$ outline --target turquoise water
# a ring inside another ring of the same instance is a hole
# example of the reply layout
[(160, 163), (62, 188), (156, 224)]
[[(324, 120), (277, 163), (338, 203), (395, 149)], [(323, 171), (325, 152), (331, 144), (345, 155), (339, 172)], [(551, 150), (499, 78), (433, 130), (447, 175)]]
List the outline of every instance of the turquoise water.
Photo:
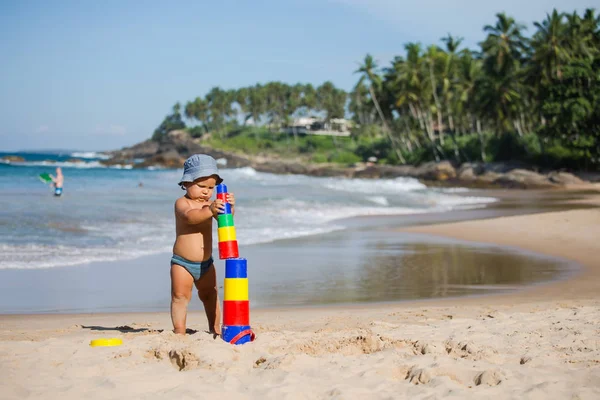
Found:
[[(106, 168), (99, 163), (101, 154), (20, 154), (26, 162), (0, 164), (0, 269), (60, 268), (67, 266), (85, 265), (91, 262), (124, 260), (170, 251), (174, 238), (173, 203), (184, 192), (177, 186), (182, 170)], [(472, 196), (464, 189), (429, 189), (414, 179), (404, 178), (385, 180), (358, 180), (276, 175), (257, 172), (250, 168), (222, 169), (222, 174), (229, 189), (237, 197), (236, 230), (240, 246), (337, 231), (345, 229), (338, 221), (343, 218), (364, 215), (398, 215), (481, 207), (493, 202), (493, 198)], [(54, 197), (51, 188), (37, 179), (40, 173), (54, 173), (56, 166), (61, 166), (65, 175), (64, 194), (59, 198)]]

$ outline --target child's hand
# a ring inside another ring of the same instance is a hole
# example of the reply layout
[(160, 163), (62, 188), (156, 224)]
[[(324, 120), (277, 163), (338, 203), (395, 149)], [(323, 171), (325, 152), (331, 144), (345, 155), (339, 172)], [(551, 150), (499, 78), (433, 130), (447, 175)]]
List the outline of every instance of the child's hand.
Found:
[(225, 206), (222, 200), (221, 199), (217, 199), (211, 203), (209, 207), (210, 210), (214, 217), (217, 217), (218, 213), (223, 213), (225, 210)]
[(233, 193), (228, 193), (227, 196), (227, 201), (232, 207), (235, 206), (235, 198)]

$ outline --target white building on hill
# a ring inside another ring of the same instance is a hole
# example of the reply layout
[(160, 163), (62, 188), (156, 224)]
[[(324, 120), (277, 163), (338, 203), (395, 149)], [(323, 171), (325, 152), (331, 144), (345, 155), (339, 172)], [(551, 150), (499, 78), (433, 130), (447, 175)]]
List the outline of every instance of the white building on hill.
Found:
[(293, 120), (292, 124), (284, 128), (283, 127), (283, 132), (291, 134), (310, 135), (335, 136), (350, 136), (353, 124), (352, 121), (340, 118), (334, 118), (327, 122), (324, 120), (311, 117), (301, 117)]

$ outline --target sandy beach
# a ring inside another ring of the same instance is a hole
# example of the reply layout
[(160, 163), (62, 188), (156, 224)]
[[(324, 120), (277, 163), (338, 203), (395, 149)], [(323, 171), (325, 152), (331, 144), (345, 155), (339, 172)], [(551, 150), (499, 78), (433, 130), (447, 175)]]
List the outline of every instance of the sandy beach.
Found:
[[(184, 337), (173, 335), (168, 313), (123, 313), (44, 315), (0, 315), (0, 399), (52, 398), (71, 399), (141, 398), (148, 399), (178, 398), (189, 399), (215, 395), (222, 399), (357, 399), (434, 399), (438, 398), (551, 399), (599, 399), (600, 391), (600, 210), (592, 208), (397, 228), (413, 234), (434, 235), (531, 251), (572, 261), (582, 268), (567, 280), (531, 286), (517, 293), (390, 304), (255, 310), (250, 319), (258, 338), (253, 343), (234, 347), (205, 332), (205, 316), (196, 310), (188, 317), (189, 327), (197, 331)], [(117, 347), (91, 348), (90, 340), (102, 337), (122, 337), (123, 345)], [(575, 202), (598, 205), (597, 194)]]

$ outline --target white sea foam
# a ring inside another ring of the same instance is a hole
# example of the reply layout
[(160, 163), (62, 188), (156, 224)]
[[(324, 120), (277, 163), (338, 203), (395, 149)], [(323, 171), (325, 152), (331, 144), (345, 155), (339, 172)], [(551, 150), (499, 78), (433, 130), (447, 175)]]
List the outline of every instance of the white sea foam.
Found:
[(434, 189), (444, 193), (465, 193), (471, 191), (467, 188), (461, 187), (457, 187), (453, 188), (444, 188)]
[(386, 197), (382, 196), (370, 196), (365, 198), (367, 199), (367, 200), (380, 205), (384, 206), (388, 206), (389, 204), (389, 202)]
[(434, 201), (436, 205), (443, 206), (456, 206), (479, 205), (493, 203), (498, 201), (498, 199), (489, 197), (467, 196), (459, 196), (447, 195), (443, 196), (435, 197)]
[(348, 179), (326, 178), (324, 186), (330, 189), (341, 191), (362, 193), (375, 194), (395, 194), (405, 192), (428, 189), (427, 187), (414, 178), (401, 177), (393, 179), (380, 179), (376, 180), (368, 179)]
[(97, 152), (73, 152), (72, 154), (71, 152), (71, 157), (81, 158), (92, 159), (108, 159), (112, 156), (103, 153)]
[[(116, 171), (119, 167), (107, 169), (96, 161), (71, 164), (72, 168), (79, 168), (76, 174), (67, 174), (66, 195), (58, 201), (51, 198), (40, 208), (40, 197), (22, 196), (23, 190), (36, 191), (43, 195), (45, 189), (35, 180), (29, 178), (29, 172), (20, 172), (20, 178), (30, 189), (14, 186), (14, 179), (0, 177), (0, 187), (8, 205), (4, 210), (5, 215), (22, 215), (17, 224), (3, 222), (0, 212), (0, 269), (13, 268), (47, 268), (83, 264), (91, 262), (123, 260), (170, 251), (174, 240), (173, 202), (183, 193), (175, 184), (181, 176), (181, 170), (131, 171)], [(298, 175), (278, 175), (258, 172), (251, 168), (221, 169), (222, 175), (230, 190), (236, 193), (236, 233), (241, 246), (331, 232), (346, 228), (342, 219), (361, 216), (402, 215), (483, 207), (497, 199), (470, 195), (466, 190), (430, 189), (413, 178), (375, 179), (320, 178)], [(37, 162), (28, 165), (52, 166), (65, 165), (70, 163)], [(140, 181), (145, 182), (142, 189), (137, 186)]]
[(10, 164), (14, 166), (31, 167), (59, 167), (64, 168), (87, 169), (101, 168), (106, 169), (132, 169), (132, 165), (123, 165), (117, 164), (108, 166), (103, 164), (98, 161), (75, 161), (77, 162), (69, 161), (27, 161), (23, 162), (10, 162)]
[(114, 261), (132, 259), (147, 255), (162, 253), (170, 251), (170, 246), (165, 246), (161, 248), (137, 248), (133, 247), (125, 249), (119, 249), (103, 247), (91, 248), (84, 248), (76, 246), (60, 245), (44, 245), (38, 244), (14, 245), (0, 244), (0, 250), (3, 254), (0, 264), (0, 269), (39, 269), (79, 265), (102, 261)]

